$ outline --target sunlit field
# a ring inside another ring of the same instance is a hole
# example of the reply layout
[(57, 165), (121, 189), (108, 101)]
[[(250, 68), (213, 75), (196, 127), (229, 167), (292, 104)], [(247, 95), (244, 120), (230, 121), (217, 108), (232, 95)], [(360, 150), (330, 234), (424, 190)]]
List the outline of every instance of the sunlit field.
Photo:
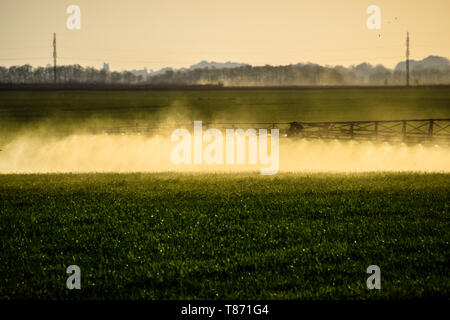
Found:
[[(369, 299), (448, 298), (450, 291), (449, 262), (450, 147), (443, 145), (407, 145), (400, 143), (306, 140), (283, 140), (280, 144), (280, 171), (272, 176), (260, 176), (258, 167), (239, 167), (175, 166), (170, 159), (171, 142), (160, 137), (129, 135), (107, 135), (94, 133), (100, 128), (118, 125), (189, 122), (195, 120), (223, 122), (262, 122), (388, 120), (450, 118), (450, 87), (423, 88), (391, 88), (272, 90), (100, 91), (0, 91), (0, 299)], [(82, 290), (66, 290), (66, 268), (70, 265), (79, 265), (82, 273)], [(368, 290), (366, 269), (371, 265), (381, 266), (382, 290)]]
[[(450, 290), (449, 271), (449, 174), (368, 174), (349, 174), (281, 175), (265, 178), (257, 174), (205, 175), (168, 174), (0, 175), (0, 234), (2, 283), (0, 293), (1, 298), (152, 299), (331, 299), (447, 297)], [(79, 265), (82, 271), (82, 291), (74, 292), (66, 289), (66, 267), (72, 264)], [(370, 291), (366, 286), (366, 268), (373, 264), (379, 265), (382, 272), (382, 289)]]
[(19, 130), (36, 130), (40, 129), (41, 133), (61, 134), (98, 127), (124, 124), (133, 126), (136, 122), (142, 125), (165, 122), (179, 122), (195, 120), (233, 122), (267, 122), (391, 120), (441, 118), (450, 118), (450, 86), (438, 87), (401, 88), (317, 89), (249, 90), (209, 90), (101, 91), (0, 91), (0, 131), (4, 137), (10, 136)]

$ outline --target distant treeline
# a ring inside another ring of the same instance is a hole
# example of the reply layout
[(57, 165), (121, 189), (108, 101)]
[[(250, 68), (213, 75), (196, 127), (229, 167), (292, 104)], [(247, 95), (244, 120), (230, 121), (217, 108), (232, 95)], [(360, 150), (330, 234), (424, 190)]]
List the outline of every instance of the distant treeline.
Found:
[[(191, 70), (168, 70), (163, 73), (144, 76), (136, 74), (130, 71), (112, 72), (91, 67), (83, 67), (78, 65), (57, 66), (57, 84), (88, 84), (125, 85), (154, 85), (158, 86), (185, 85), (244, 86), (353, 86), (366, 85), (371, 86), (396, 85), (405, 85), (406, 70), (390, 70), (381, 65), (375, 66), (365, 63), (359, 65), (346, 68), (341, 66), (331, 67), (312, 64), (302, 64), (282, 66), (251, 66), (247, 65), (234, 68), (202, 68)], [(53, 66), (32, 68), (29, 64), (20, 66), (0, 67), (0, 84), (50, 84), (54, 82)], [(410, 74), (410, 84), (415, 85), (429, 85), (450, 84), (450, 67), (446, 68), (417, 68), (412, 70)]]

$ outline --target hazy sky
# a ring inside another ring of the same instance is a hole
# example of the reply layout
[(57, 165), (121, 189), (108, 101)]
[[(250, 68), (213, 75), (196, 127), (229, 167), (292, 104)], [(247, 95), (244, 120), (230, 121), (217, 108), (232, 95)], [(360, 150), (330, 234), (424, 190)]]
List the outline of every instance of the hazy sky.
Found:
[[(391, 68), (400, 60), (404, 59), (406, 30), (411, 33), (411, 58), (420, 59), (432, 54), (450, 57), (450, 0), (316, 0), (312, 1), (298, 0), (66, 0), (0, 0), (0, 65), (8, 66), (28, 63), (35, 66), (52, 63), (52, 33), (57, 32), (58, 60), (60, 64), (77, 64), (100, 67), (103, 62), (108, 62), (113, 70), (139, 68), (158, 69), (165, 66), (179, 67), (188, 66), (203, 60), (244, 62), (254, 65), (281, 65), (302, 62), (347, 66), (365, 61), (375, 64), (381, 63)], [(81, 8), (81, 30), (69, 30), (66, 26), (67, 17), (66, 8), (73, 3)], [(369, 5), (378, 5), (381, 9), (381, 30), (369, 30), (365, 24), (369, 15), (365, 12)]]

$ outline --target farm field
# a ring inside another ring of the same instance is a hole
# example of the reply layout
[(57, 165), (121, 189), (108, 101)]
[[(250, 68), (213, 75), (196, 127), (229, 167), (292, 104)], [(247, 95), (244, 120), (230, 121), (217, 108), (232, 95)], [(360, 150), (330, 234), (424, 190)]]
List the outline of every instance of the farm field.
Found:
[(0, 131), (4, 140), (19, 131), (40, 129), (41, 133), (69, 134), (84, 129), (102, 126), (146, 124), (165, 122), (178, 122), (198, 120), (209, 121), (242, 122), (338, 121), (387, 120), (434, 118), (450, 118), (450, 87), (386, 88), (287, 89), (281, 90), (208, 90), (162, 91), (0, 91)]
[[(0, 175), (0, 299), (366, 299), (447, 298), (450, 292), (449, 263), (449, 232), (450, 174), (386, 173), (338, 174), (283, 174), (269, 177), (256, 174), (137, 174), (78, 174)], [(79, 265), (82, 271), (82, 290), (66, 290), (66, 267), (72, 264)], [(366, 268), (373, 264), (381, 266), (382, 290), (367, 290), (366, 285)]]
[[(170, 144), (150, 144), (146, 137), (89, 135), (89, 129), (119, 125), (193, 121), (262, 122), (376, 120), (450, 118), (450, 87), (421, 87), (417, 88), (362, 88), (259, 90), (113, 91), (0, 91), (0, 168), (0, 224), (0, 300), (7, 299), (371, 299), (448, 298), (450, 292), (449, 255), (449, 234), (450, 175), (448, 171), (448, 147), (433, 147), (363, 144), (316, 141), (297, 141), (280, 149), (282, 166), (290, 161), (288, 168), (273, 176), (261, 176), (256, 171), (224, 174), (173, 172), (163, 166), (170, 155)], [(74, 263), (82, 269), (82, 290), (66, 290), (66, 268)], [(380, 265), (383, 289), (367, 290), (368, 265)], [(318, 168), (319, 173), (290, 172), (289, 169)], [(36, 174), (54, 169), (63, 171), (57, 174)], [(341, 173), (320, 173), (332, 167)], [(112, 173), (72, 173), (85, 170), (89, 172), (108, 171)], [(32, 174), (8, 174), (16, 170)], [(153, 157), (156, 165), (148, 164)]]

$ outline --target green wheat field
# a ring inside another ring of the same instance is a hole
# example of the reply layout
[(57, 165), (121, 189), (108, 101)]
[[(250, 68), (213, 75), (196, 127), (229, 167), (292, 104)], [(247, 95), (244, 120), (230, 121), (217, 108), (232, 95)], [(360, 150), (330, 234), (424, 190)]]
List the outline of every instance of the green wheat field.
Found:
[[(0, 174), (0, 299), (375, 299), (448, 298), (450, 291), (450, 174), (442, 173), (303, 173), (262, 176), (257, 173), (230, 174), (182, 173), (166, 173), (28, 174)], [(68, 134), (81, 128), (135, 122), (146, 123), (177, 119), (248, 121), (318, 121), (450, 118), (450, 87), (428, 88), (272, 90), (168, 91), (0, 91), (0, 149), (16, 136), (25, 131)], [(66, 289), (66, 267), (74, 264), (81, 267), (82, 290)], [(377, 264), (381, 270), (381, 290), (368, 290), (366, 268)]]

